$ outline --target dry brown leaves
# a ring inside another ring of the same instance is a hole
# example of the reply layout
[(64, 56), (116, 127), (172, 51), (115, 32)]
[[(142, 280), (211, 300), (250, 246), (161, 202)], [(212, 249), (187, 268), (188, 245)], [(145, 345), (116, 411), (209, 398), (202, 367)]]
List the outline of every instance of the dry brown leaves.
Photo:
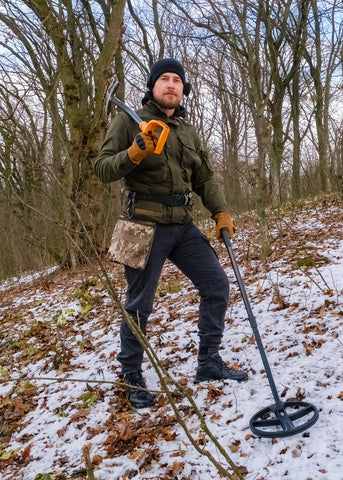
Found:
[[(138, 417), (131, 413), (130, 410), (119, 409), (113, 406), (110, 410), (111, 414), (105, 425), (108, 432), (108, 437), (104, 444), (106, 448), (108, 455), (112, 457), (128, 454), (133, 451), (140, 448), (142, 444), (147, 444), (152, 447), (157, 444), (160, 438), (169, 441), (174, 440), (176, 436), (175, 432), (172, 432), (171, 427), (176, 424), (176, 419), (174, 415), (164, 415), (160, 414), (152, 415), (148, 413)], [(128, 409), (130, 408), (127, 404)]]

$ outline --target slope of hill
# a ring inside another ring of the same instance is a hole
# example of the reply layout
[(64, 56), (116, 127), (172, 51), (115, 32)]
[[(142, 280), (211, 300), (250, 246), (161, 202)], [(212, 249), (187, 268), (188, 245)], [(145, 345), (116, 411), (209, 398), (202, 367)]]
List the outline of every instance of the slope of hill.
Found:
[[(252, 215), (240, 218), (233, 246), (257, 321), (279, 394), (283, 400), (303, 399), (316, 405), (320, 412), (319, 421), (307, 431), (288, 438), (257, 438), (249, 429), (249, 420), (260, 409), (274, 402), (225, 248), (214, 240), (213, 244), (232, 284), (221, 355), (233, 367), (238, 366), (248, 370), (249, 380), (242, 384), (220, 381), (194, 385), (193, 379), (196, 368), (198, 295), (188, 280), (171, 264), (165, 264), (148, 330), (148, 337), (163, 366), (191, 395), (210, 429), (247, 480), (343, 480), (342, 430), (343, 423), (343, 204), (333, 196), (284, 208), (270, 215), (270, 233), (273, 240), (273, 253), (266, 261), (259, 260), (256, 224)], [(216, 467), (192, 446), (161, 389), (159, 378), (147, 359), (144, 364), (144, 374), (150, 388), (156, 392), (156, 406), (133, 412), (125, 398), (118, 379), (119, 367), (116, 357), (119, 347), (120, 312), (97, 275), (98, 265), (73, 272), (50, 271), (5, 282), (0, 286), (0, 466), (2, 480), (49, 480), (90, 479), (102, 480), (189, 479), (220, 478)], [(197, 445), (209, 451), (224, 468), (228, 468), (226, 461), (204, 432), (188, 400), (176, 394), (174, 401)], [(105, 263), (119, 298), (126, 300), (122, 266)]]

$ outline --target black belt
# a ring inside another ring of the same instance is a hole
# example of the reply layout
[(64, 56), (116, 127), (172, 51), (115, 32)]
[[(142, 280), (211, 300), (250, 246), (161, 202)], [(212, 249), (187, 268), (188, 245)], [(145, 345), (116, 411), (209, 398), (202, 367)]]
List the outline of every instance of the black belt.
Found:
[(136, 192), (135, 199), (136, 202), (142, 200), (153, 202), (160, 203), (167, 206), (178, 206), (193, 205), (193, 192), (189, 190), (184, 193), (177, 195), (152, 194), (145, 194)]
[(133, 218), (135, 211), (135, 203), (142, 200), (159, 203), (168, 206), (193, 206), (193, 195), (192, 191), (188, 189), (182, 194), (175, 195), (153, 194), (146, 194), (138, 192), (134, 192), (129, 190), (124, 190), (124, 194), (126, 195), (127, 199), (126, 211), (129, 218)]

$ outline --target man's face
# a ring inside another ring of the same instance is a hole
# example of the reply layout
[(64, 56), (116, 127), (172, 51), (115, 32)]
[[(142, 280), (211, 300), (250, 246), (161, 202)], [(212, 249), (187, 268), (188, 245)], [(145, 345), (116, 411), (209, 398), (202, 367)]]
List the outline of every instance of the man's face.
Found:
[(171, 110), (176, 108), (180, 105), (183, 95), (183, 90), (184, 86), (182, 80), (177, 74), (168, 72), (161, 75), (156, 81), (153, 88), (152, 92), (154, 98), (161, 108)]

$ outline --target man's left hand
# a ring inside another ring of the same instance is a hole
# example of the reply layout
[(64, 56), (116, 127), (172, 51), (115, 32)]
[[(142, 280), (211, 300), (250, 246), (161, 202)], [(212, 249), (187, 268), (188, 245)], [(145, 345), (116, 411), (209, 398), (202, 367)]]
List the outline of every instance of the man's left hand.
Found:
[(222, 228), (226, 228), (228, 231), (229, 237), (232, 238), (234, 234), (234, 228), (232, 219), (229, 213), (225, 212), (223, 212), (215, 215), (216, 226), (216, 230), (215, 235), (218, 240), (222, 239), (221, 230)]

